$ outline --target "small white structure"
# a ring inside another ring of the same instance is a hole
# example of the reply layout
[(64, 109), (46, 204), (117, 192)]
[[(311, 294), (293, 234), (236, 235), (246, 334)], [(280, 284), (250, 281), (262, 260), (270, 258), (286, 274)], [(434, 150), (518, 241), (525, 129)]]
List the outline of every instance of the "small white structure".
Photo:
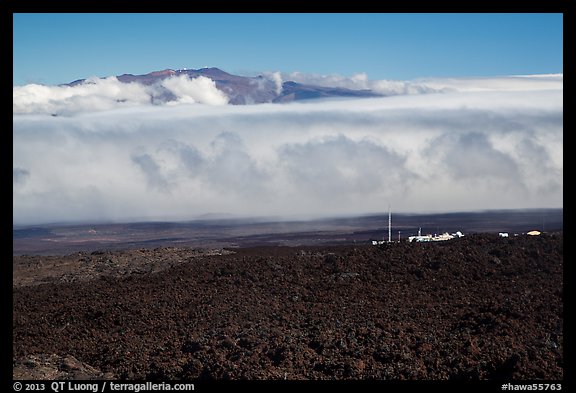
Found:
[(446, 232), (442, 234), (433, 236), (429, 234), (422, 236), (421, 233), (421, 229), (420, 227), (417, 236), (410, 236), (408, 239), (409, 242), (414, 242), (412, 241), (419, 242), (440, 241), (444, 241), (453, 239), (457, 237), (459, 238), (465, 236), (459, 231), (455, 232), (457, 233), (450, 234)]
[(537, 236), (541, 234), (541, 232), (539, 231), (534, 230), (529, 232), (528, 232), (525, 234), (532, 236)]
[(506, 232), (500, 232), (498, 233), (499, 237), (501, 237), (505, 238), (509, 237), (509, 234)]
[(421, 234), (421, 228), (419, 228), (417, 236), (409, 236), (408, 241), (411, 242), (415, 241), (416, 242), (426, 242), (431, 241), (432, 237), (431, 235), (427, 235), (423, 236)]
[(432, 241), (432, 235), (426, 235), (424, 236), (409, 236), (408, 240), (411, 242), (415, 241), (416, 242), (427, 242)]
[(454, 238), (454, 236), (449, 234), (449, 233), (446, 232), (440, 235), (437, 235), (432, 238), (432, 241), (441, 241), (450, 240)]

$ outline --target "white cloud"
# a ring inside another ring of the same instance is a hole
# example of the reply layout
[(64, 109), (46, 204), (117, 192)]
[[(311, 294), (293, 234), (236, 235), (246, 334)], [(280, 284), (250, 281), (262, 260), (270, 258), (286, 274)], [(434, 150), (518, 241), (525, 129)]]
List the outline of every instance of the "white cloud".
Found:
[(81, 83), (75, 85), (47, 86), (33, 84), (13, 87), (13, 114), (52, 114), (71, 115), (77, 113), (103, 111), (131, 107), (164, 104), (168, 101), (166, 97), (175, 98), (171, 103), (196, 103), (212, 105), (223, 105), (228, 103), (228, 97), (216, 87), (213, 80), (201, 76), (190, 80), (186, 75), (169, 77), (158, 83), (148, 86), (137, 83), (121, 83), (116, 77), (100, 78), (91, 78)]
[(371, 89), (371, 81), (368, 80), (367, 74), (363, 73), (355, 74), (350, 77), (343, 76), (336, 74), (327, 75), (311, 74), (297, 72), (285, 73), (279, 74), (284, 81), (293, 81), (298, 83), (328, 87), (337, 87), (362, 90), (362, 89)]
[[(116, 77), (100, 78), (93, 77), (72, 86), (46, 86), (34, 84), (13, 87), (13, 114), (47, 114), (66, 115), (142, 106), (155, 106), (185, 104), (201, 104), (218, 106), (228, 104), (230, 100), (228, 94), (233, 94), (225, 85), (222, 92), (211, 79), (201, 76), (190, 80), (186, 74), (167, 78), (150, 85), (144, 85), (137, 83), (121, 83)], [(365, 73), (356, 74), (351, 76), (306, 74), (296, 72), (290, 73), (268, 72), (260, 79), (251, 80), (261, 90), (270, 90), (270, 101), (274, 98), (273, 94), (281, 95), (283, 82), (292, 81), (305, 84), (329, 87), (338, 87), (357, 90), (370, 90), (385, 96), (412, 95), (458, 92), (482, 92), (563, 90), (563, 74), (517, 76), (482, 78), (442, 78), (407, 81), (381, 80), (370, 80)], [(250, 103), (261, 102), (247, 92), (243, 92), (243, 102)]]
[(498, 77), (472, 78), (445, 78), (425, 79), (417, 80), (414, 83), (425, 88), (436, 91), (457, 91), (461, 92), (472, 91), (524, 91), (547, 90), (554, 90), (563, 89), (563, 74), (551, 74), (547, 75), (506, 76)]
[[(501, 208), (561, 207), (563, 203), (563, 90), (561, 84), (541, 88), (528, 77), (535, 88), (531, 90), (509, 88), (465, 89), (438, 94), (408, 95), (380, 98), (246, 106), (185, 104), (173, 106), (132, 105), (117, 109), (55, 117), (36, 114), (14, 114), (13, 119), (13, 211), (15, 223), (35, 223), (56, 221), (106, 219), (116, 220), (189, 218), (208, 213), (231, 213), (241, 215), (336, 215), (385, 211), (390, 202), (397, 211), (459, 210)], [(186, 96), (186, 90), (170, 90), (180, 97)], [(75, 102), (65, 97), (61, 102)]]
[(21, 168), (17, 167), (13, 167), (13, 186), (19, 186), (25, 184), (26, 181), (30, 174), (28, 170)]
[(186, 74), (165, 79), (161, 82), (161, 86), (165, 87), (169, 91), (177, 97), (177, 103), (198, 103), (212, 105), (224, 105), (228, 103), (228, 97), (221, 91), (216, 88), (215, 82), (208, 78), (201, 76), (191, 79), (190, 80)]
[(124, 106), (142, 105), (150, 102), (150, 95), (148, 87), (138, 84), (123, 84), (113, 77), (102, 79), (94, 78), (89, 79), (83, 83), (75, 86), (46, 86), (33, 84), (13, 87), (13, 113), (17, 114), (28, 113), (62, 113), (66, 114), (89, 111), (102, 111)]
[(281, 95), (282, 91), (283, 80), (280, 72), (275, 72), (268, 75), (268, 76), (274, 83), (276, 87), (275, 91), (277, 95)]
[(409, 81), (387, 80), (370, 80), (365, 73), (355, 74), (350, 77), (338, 75), (330, 75), (308, 74), (296, 72), (281, 74), (283, 81), (291, 80), (299, 83), (330, 87), (339, 87), (358, 90), (367, 89), (383, 95), (406, 95), (449, 92), (486, 91), (523, 91), (546, 90), (557, 90), (563, 88), (563, 74), (533, 75), (518, 76), (453, 78), (426, 78)]

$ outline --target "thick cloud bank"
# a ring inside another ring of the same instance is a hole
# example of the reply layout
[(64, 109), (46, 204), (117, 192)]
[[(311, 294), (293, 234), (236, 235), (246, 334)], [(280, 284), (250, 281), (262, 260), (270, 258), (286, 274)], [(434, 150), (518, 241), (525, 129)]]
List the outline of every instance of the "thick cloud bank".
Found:
[(393, 95), (418, 94), (445, 92), (486, 91), (523, 91), (559, 89), (563, 88), (563, 74), (512, 76), (481, 78), (426, 78), (410, 81), (382, 80), (370, 80), (364, 72), (347, 77), (336, 75), (319, 75), (294, 72), (292, 73), (279, 73), (269, 74), (268, 77), (279, 83), (287, 81), (294, 81), (299, 83), (329, 87), (339, 87), (357, 90), (371, 90), (377, 93), (388, 96)]
[[(74, 85), (48, 86), (33, 84), (13, 87), (13, 114), (37, 113), (70, 115), (74, 113), (100, 111), (137, 106), (141, 106), (167, 103), (171, 105), (182, 103), (186, 104), (195, 103), (214, 105), (223, 105), (228, 103), (228, 97), (222, 92), (216, 88), (215, 82), (208, 78), (201, 76), (191, 79), (184, 75), (172, 77), (152, 85), (145, 85), (138, 83), (121, 83), (116, 77), (100, 78), (91, 78), (81, 83)], [(174, 96), (177, 100), (165, 102), (165, 96)]]
[[(239, 106), (229, 105), (210, 80), (170, 82), (164, 86), (179, 98), (176, 105), (150, 105), (146, 86), (119, 85), (113, 78), (100, 81), (71, 94), (64, 87), (23, 87), (14, 91), (13, 141), (13, 217), (16, 224), (79, 220), (185, 219), (209, 213), (228, 213), (246, 216), (312, 216), (357, 214), (387, 211), (389, 202), (395, 211), (415, 212), (563, 206), (563, 92), (561, 76), (437, 81), (433, 88), (444, 93), (398, 95), (389, 97)], [(69, 110), (65, 116), (50, 116), (53, 106)], [(76, 110), (92, 106), (96, 111)]]

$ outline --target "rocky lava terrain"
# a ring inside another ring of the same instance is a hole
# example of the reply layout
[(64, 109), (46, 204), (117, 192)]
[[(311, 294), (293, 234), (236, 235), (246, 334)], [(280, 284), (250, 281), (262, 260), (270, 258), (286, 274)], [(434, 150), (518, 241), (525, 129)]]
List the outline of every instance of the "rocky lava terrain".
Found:
[(491, 234), (477, 234), (450, 241), (426, 244), (396, 243), (380, 246), (263, 247), (235, 249), (231, 252), (185, 248), (165, 248), (116, 251), (83, 252), (64, 256), (13, 256), (13, 378), (116, 378), (157, 380), (176, 379), (511, 379), (535, 379), (558, 380), (563, 379), (563, 233), (550, 234), (501, 238)]

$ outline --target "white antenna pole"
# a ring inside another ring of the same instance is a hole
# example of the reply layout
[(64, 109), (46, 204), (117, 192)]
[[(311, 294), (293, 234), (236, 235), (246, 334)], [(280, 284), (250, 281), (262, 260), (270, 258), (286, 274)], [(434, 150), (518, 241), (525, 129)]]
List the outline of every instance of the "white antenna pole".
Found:
[(389, 209), (388, 226), (388, 241), (390, 244), (391, 240), (391, 212), (390, 203), (389, 205)]

